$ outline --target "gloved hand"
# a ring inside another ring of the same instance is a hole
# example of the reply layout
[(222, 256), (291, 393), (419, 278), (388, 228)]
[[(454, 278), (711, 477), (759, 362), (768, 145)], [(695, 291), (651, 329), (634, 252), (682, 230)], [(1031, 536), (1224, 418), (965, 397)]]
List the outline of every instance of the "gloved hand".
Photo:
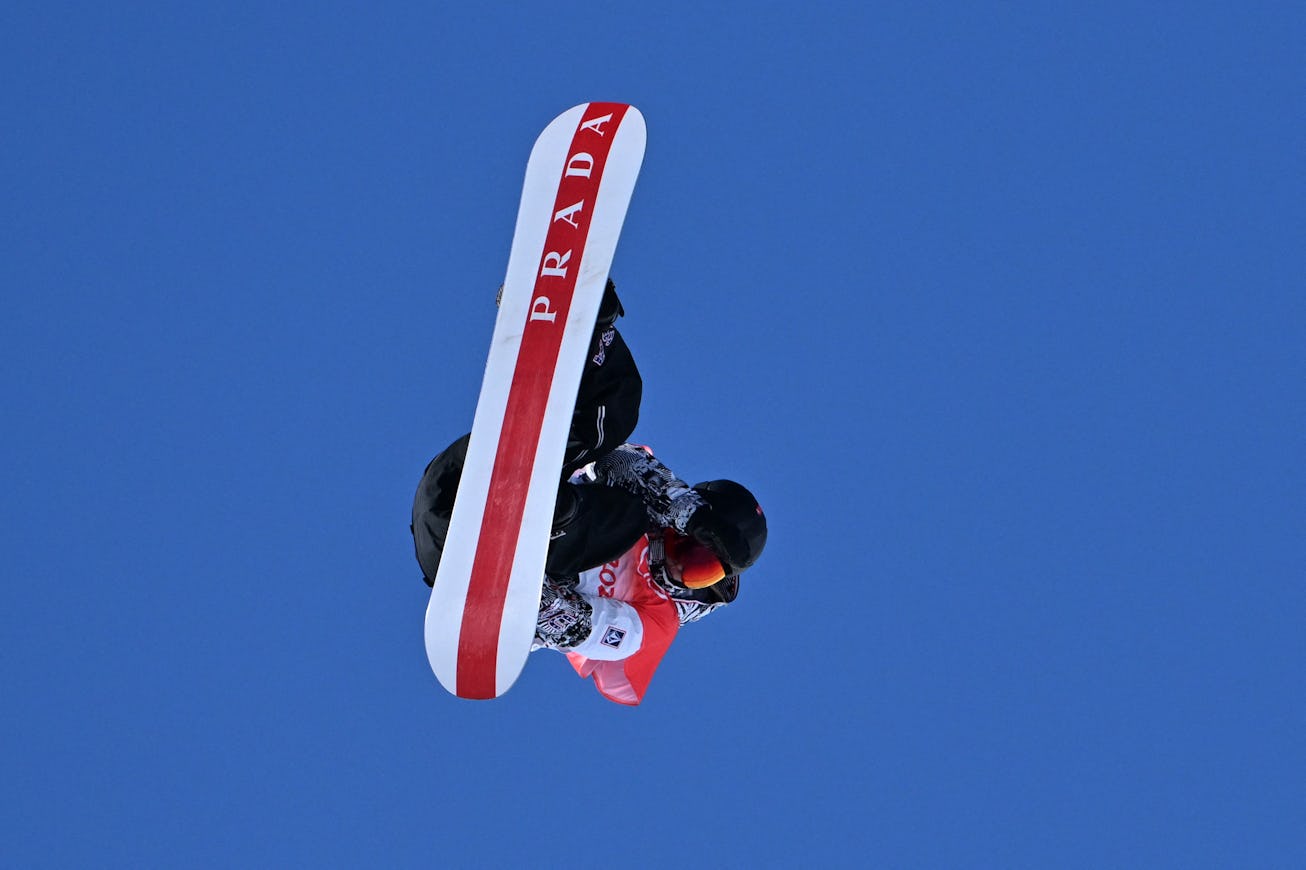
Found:
[(695, 515), (710, 508), (699, 494), (691, 489), (686, 489), (671, 499), (665, 515), (666, 524), (681, 534), (692, 535), (689, 529)]

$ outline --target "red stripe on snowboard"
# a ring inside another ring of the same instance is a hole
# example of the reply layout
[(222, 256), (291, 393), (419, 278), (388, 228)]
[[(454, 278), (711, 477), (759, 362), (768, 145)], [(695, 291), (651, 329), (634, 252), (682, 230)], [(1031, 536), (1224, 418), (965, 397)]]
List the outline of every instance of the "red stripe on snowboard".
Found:
[[(498, 637), (529, 485), (549, 394), (603, 171), (614, 137), (628, 107), (624, 104), (589, 103), (569, 146), (541, 259), (505, 410), (460, 629), (457, 670), (457, 696), (486, 699), (495, 697)], [(568, 173), (569, 166), (578, 170), (586, 161), (573, 162), (583, 153), (594, 159), (589, 174)], [(602, 135), (588, 127), (606, 115), (612, 116), (599, 125)], [(585, 203), (580, 210), (559, 215), (579, 202)], [(543, 310), (536, 308), (541, 297), (548, 297)], [(569, 251), (565, 264), (556, 258)]]

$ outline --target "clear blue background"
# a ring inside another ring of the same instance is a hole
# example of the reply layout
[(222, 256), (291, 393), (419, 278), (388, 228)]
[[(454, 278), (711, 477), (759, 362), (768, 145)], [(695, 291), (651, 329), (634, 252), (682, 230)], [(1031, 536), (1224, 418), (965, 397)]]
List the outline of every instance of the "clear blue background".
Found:
[[(1, 551), (3, 863), (10, 866), (1065, 866), (1290, 867), (1306, 863), (1306, 706), (1303, 701), (1306, 552), (1306, 305), (1303, 301), (1303, 5), (1218, 3), (68, 4), (12, 3), (0, 15)], [(470, 426), (530, 144), (552, 117), (587, 99), (633, 102), (648, 118), (649, 149), (613, 269), (629, 313), (621, 325), (648, 382), (639, 438), (690, 480), (727, 475), (749, 483), (768, 508), (772, 540), (735, 606), (683, 631), (638, 710), (606, 703), (556, 655), (536, 654), (512, 692), (493, 704), (458, 701), (435, 683), (421, 645), (425, 599), (407, 529), (413, 487), (429, 457)]]

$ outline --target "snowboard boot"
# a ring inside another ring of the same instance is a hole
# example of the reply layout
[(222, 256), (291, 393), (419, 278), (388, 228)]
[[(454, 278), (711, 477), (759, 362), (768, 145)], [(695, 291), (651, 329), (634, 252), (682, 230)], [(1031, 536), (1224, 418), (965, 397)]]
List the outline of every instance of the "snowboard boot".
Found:
[(592, 607), (573, 587), (552, 577), (546, 576), (543, 584), (535, 640), (536, 645), (545, 648), (564, 651), (574, 647), (588, 638), (592, 631)]
[(606, 284), (603, 298), (602, 298), (596, 323), (596, 330), (601, 330), (614, 324), (617, 318), (624, 315), (624, 308), (617, 296), (614, 283), (610, 277)]

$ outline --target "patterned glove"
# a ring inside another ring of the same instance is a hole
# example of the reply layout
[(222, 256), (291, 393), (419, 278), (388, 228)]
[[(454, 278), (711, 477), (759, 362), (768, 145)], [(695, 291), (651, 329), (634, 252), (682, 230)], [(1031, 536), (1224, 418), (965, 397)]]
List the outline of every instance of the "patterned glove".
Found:
[(651, 522), (659, 526), (672, 528), (683, 535), (691, 518), (705, 503), (701, 496), (652, 455), (646, 447), (624, 444), (594, 462), (590, 473), (595, 481), (608, 485), (620, 487), (639, 496), (646, 506)]

